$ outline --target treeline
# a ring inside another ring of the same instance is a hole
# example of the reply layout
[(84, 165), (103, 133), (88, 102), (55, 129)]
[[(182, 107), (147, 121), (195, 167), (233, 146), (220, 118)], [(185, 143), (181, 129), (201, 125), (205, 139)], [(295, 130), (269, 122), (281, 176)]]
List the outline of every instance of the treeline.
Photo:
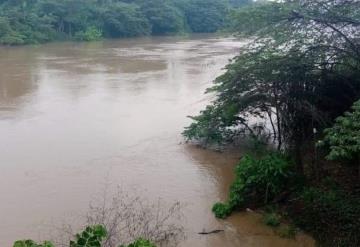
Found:
[(62, 40), (73, 39), (89, 41), (99, 39), (103, 37), (109, 38), (132, 37), (150, 35), (163, 35), (190, 32), (215, 32), (224, 27), (231, 9), (249, 3), (249, 0), (193, 0), (59, 0), (0, 0), (0, 44), (11, 45), (17, 45), (48, 42), (55, 40)]

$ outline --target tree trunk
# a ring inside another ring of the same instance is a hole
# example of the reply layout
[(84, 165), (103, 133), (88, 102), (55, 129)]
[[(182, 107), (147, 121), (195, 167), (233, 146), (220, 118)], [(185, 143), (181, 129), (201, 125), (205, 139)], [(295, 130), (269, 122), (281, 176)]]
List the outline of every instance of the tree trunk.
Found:
[(70, 22), (68, 23), (69, 35), (71, 38), (72, 36), (72, 26)]
[(296, 170), (299, 174), (303, 175), (304, 173), (303, 160), (302, 153), (302, 141), (297, 137), (294, 143), (293, 151), (295, 160)]
[(296, 148), (295, 159), (297, 172), (302, 175), (304, 174), (303, 161), (302, 157), (302, 153), (300, 149), (301, 148)]
[(358, 179), (360, 182), (360, 152), (357, 157), (358, 167)]
[(277, 137), (277, 133), (272, 117), (272, 113), (270, 108), (267, 112), (269, 117), (270, 122), (272, 127), (273, 135), (273, 142), (276, 143)]

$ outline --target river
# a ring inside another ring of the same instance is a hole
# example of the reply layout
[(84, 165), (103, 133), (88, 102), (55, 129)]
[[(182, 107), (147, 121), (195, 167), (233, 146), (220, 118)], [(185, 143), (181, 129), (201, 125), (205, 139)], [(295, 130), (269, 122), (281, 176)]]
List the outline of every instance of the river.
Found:
[[(207, 36), (186, 37), (164, 37), (112, 40), (90, 43), (55, 43), (37, 46), (11, 47), (0, 47), (0, 247), (11, 247), (14, 240), (23, 238), (44, 239), (44, 227), (50, 222), (59, 222), (74, 215), (86, 212), (90, 201), (105, 183), (118, 184), (130, 191), (134, 188), (150, 200), (160, 198), (169, 203), (179, 201), (186, 205), (183, 212), (187, 239), (182, 242), (181, 246), (277, 246), (314, 246), (312, 239), (300, 233), (295, 240), (281, 239), (269, 228), (262, 225), (259, 216), (254, 213), (238, 213), (224, 221), (215, 220), (210, 208), (214, 202), (225, 199), (230, 184), (233, 178), (233, 168), (241, 154), (236, 152), (220, 153), (204, 150), (184, 143), (181, 132), (191, 121), (186, 116), (198, 113), (211, 99), (212, 95), (204, 95), (205, 90), (233, 56), (237, 54), (244, 43), (236, 39)], [(223, 233), (201, 236), (196, 233), (203, 230), (226, 229)]]

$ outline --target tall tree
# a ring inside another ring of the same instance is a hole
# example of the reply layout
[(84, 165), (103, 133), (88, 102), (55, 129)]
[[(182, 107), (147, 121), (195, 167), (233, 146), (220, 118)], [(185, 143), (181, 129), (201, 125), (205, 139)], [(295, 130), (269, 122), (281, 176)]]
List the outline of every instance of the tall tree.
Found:
[(294, 154), (299, 172), (303, 170), (303, 159), (305, 150), (314, 145), (315, 133), (329, 125), (333, 119), (350, 107), (353, 102), (360, 98), (360, 59), (359, 54), (360, 17), (359, 13), (360, 2), (356, 0), (339, 1), (331, 0), (312, 1), (308, 0), (296, 0), (292, 1), (263, 3), (243, 8), (237, 14), (232, 29), (243, 35), (254, 37), (252, 42), (227, 68), (227, 72), (216, 80), (215, 85), (210, 91), (216, 93), (218, 97), (210, 106), (194, 119), (194, 123), (185, 130), (184, 134), (190, 139), (230, 141), (244, 133), (255, 135), (259, 129), (267, 126), (251, 125), (253, 119), (266, 119), (269, 123), (271, 135), (275, 138), (279, 149), (286, 149)]

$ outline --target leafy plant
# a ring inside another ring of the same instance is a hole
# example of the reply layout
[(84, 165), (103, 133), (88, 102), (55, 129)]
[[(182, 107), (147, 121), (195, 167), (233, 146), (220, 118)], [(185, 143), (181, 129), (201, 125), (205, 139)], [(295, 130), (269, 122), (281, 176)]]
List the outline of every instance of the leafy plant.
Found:
[(75, 36), (76, 39), (82, 41), (93, 41), (100, 40), (102, 37), (102, 31), (100, 30), (96, 27), (92, 26), (93, 27), (88, 27), (85, 32), (81, 31), (76, 33)]
[[(105, 238), (107, 236), (107, 232), (104, 226), (100, 225), (96, 225), (87, 227), (83, 232), (76, 234), (74, 241), (70, 241), (69, 247), (102, 247), (102, 242)], [(38, 244), (31, 240), (21, 240), (14, 243), (13, 247), (55, 247), (50, 241), (46, 241), (42, 244)], [(118, 247), (155, 247), (157, 246), (150, 241), (142, 238), (139, 238), (132, 243), (128, 245), (122, 245)]]
[(75, 240), (70, 242), (70, 247), (101, 247), (101, 243), (104, 238), (106, 237), (107, 233), (106, 229), (101, 225), (97, 225), (90, 227), (86, 227), (86, 229), (82, 232), (78, 234), (76, 234), (76, 238)]
[(257, 159), (247, 154), (240, 162), (236, 169), (236, 178), (230, 189), (229, 198), (228, 202), (224, 204), (216, 203), (213, 208), (213, 211), (217, 217), (224, 218), (230, 214), (233, 210), (238, 208), (240, 209), (249, 205), (253, 205), (257, 206), (266, 204), (272, 200), (277, 195), (287, 189), (289, 182), (292, 177), (292, 166), (288, 159), (284, 155), (277, 153), (270, 153), (259, 159)]
[(265, 215), (264, 213), (263, 220), (264, 224), (265, 224), (272, 227), (277, 227), (279, 226), (281, 222), (280, 223), (281, 218), (278, 214), (274, 213), (266, 213)]
[(345, 112), (344, 115), (337, 118), (334, 125), (324, 131), (325, 135), (323, 143), (321, 142), (318, 144), (328, 144), (330, 147), (330, 152), (326, 157), (331, 160), (340, 159), (350, 159), (356, 157), (360, 154), (360, 100), (355, 102), (351, 109), (351, 112)]
[[(94, 225), (96, 226), (91, 226), (87, 227), (84, 231), (78, 234), (76, 234), (75, 239), (74, 241), (70, 241), (69, 247), (101, 247), (101, 244), (107, 234), (107, 232), (104, 226), (100, 225)], [(14, 247), (55, 247), (50, 241), (46, 241), (42, 244), (38, 244), (31, 240), (23, 240), (19, 241), (16, 241), (13, 246)]]
[(360, 198), (351, 195), (339, 189), (332, 189), (326, 190), (312, 187), (308, 187), (298, 194), (292, 201), (289, 212), (297, 225), (303, 229), (309, 232), (324, 246), (332, 247), (332, 246), (355, 247), (360, 246)]
[(282, 225), (284, 226), (280, 226), (277, 230), (277, 233), (280, 237), (285, 238), (294, 238), (296, 234), (296, 228), (294, 226), (290, 225)]
[(219, 218), (223, 219), (227, 217), (231, 214), (231, 207), (226, 203), (215, 203), (212, 208), (212, 210), (216, 217)]
[(23, 240), (19, 241), (16, 241), (13, 246), (14, 247), (54, 247), (54, 246), (51, 242), (47, 241), (46, 241), (42, 244), (38, 244), (31, 240)]

